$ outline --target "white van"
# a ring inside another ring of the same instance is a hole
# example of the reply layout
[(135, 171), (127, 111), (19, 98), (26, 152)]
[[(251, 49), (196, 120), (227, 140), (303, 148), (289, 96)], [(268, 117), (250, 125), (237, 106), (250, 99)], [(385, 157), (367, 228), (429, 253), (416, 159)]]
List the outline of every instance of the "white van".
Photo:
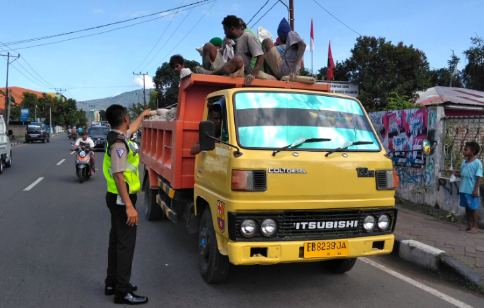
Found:
[(0, 115), (0, 174), (4, 173), (3, 172), (3, 168), (6, 167), (10, 167), (12, 163), (12, 155), (11, 146), (10, 144), (8, 132), (6, 128), (6, 124), (4, 120), (3, 116)]

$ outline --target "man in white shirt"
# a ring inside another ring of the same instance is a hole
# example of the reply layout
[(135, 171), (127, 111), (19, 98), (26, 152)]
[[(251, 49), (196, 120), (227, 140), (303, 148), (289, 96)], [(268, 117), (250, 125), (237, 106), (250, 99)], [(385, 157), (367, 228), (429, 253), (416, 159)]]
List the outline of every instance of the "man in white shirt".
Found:
[(81, 138), (78, 138), (73, 146), (71, 150), (73, 151), (77, 150), (79, 146), (82, 147), (89, 147), (90, 149), (89, 153), (90, 157), (91, 172), (91, 176), (93, 176), (95, 171), (95, 157), (93, 151), (95, 145), (92, 139), (88, 137), (87, 132), (81, 132)]
[(180, 55), (177, 54), (177, 55), (172, 56), (170, 59), (170, 65), (175, 71), (177, 73), (180, 75), (180, 79), (184, 79), (182, 78), (184, 77), (191, 74), (192, 73), (190, 69), (184, 67), (185, 62), (184, 58)]

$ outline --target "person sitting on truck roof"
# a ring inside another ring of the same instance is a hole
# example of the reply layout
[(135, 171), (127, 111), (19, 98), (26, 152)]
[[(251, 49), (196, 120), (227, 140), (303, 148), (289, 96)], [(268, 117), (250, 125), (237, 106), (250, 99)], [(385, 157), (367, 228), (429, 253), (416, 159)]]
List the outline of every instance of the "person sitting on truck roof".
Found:
[[(227, 38), (235, 40), (236, 44), (234, 49), (235, 53), (235, 57), (223, 64), (223, 59), (218, 61), (212, 62), (210, 69), (207, 69), (207, 65), (206, 60), (214, 47), (211, 43), (204, 44), (203, 57), (205, 66), (196, 68), (198, 74), (227, 75), (234, 77), (245, 77), (245, 85), (249, 86), (254, 78), (274, 80), (275, 77), (260, 71), (260, 69), (264, 61), (264, 53), (256, 38), (249, 33), (243, 31), (239, 19), (233, 15), (228, 15), (222, 22), (225, 33)], [(257, 57), (257, 61), (253, 69), (249, 68), (252, 57)], [(217, 57), (222, 58), (217, 49)]]
[(169, 62), (170, 66), (170, 67), (174, 69), (176, 73), (180, 75), (180, 79), (192, 73), (190, 69), (184, 67), (185, 62), (184, 58), (181, 55), (177, 54), (171, 57)]
[[(222, 115), (221, 111), (221, 107), (219, 104), (215, 104), (209, 107), (208, 117), (208, 120), (214, 122), (215, 126), (215, 136), (213, 137), (220, 138), (221, 134)], [(196, 155), (200, 153), (201, 151), (200, 144), (197, 140), (196, 144), (191, 147), (190, 152), (191, 155)]]
[(306, 45), (300, 36), (292, 30), (289, 24), (285, 18), (283, 18), (280, 23), (277, 31), (281, 43), (286, 45), (283, 57), (274, 45), (271, 39), (265, 39), (262, 43), (265, 53), (265, 60), (276, 78), (280, 79), (284, 76), (290, 76), (292, 81), (298, 73), (303, 56), (306, 49)]

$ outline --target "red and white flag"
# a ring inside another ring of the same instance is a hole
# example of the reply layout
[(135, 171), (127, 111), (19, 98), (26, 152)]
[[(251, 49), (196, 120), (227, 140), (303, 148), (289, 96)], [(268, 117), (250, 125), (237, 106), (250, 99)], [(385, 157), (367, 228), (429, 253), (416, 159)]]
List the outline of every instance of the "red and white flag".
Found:
[(332, 55), (330, 42), (329, 41), (328, 55), (327, 72), (327, 80), (332, 80), (333, 78), (333, 70), (335, 67)]
[(313, 52), (314, 50), (314, 32), (313, 19), (311, 19), (310, 34), (310, 52)]

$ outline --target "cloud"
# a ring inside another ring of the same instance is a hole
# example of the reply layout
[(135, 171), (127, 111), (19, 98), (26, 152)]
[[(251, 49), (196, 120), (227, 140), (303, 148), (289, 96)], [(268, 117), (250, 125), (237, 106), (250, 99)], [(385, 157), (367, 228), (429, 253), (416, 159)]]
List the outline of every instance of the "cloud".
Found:
[(102, 14), (104, 11), (101, 9), (93, 9), (93, 12), (96, 14)]
[(117, 92), (111, 97), (115, 97), (123, 93), (121, 92)]
[[(151, 77), (147, 75), (143, 78), (145, 78), (146, 89), (153, 88), (155, 88), (155, 86)], [(143, 81), (142, 76), (138, 77), (139, 76), (135, 76), (135, 77), (132, 83), (133, 83), (134, 86), (138, 86), (142, 88), (143, 86)]]

